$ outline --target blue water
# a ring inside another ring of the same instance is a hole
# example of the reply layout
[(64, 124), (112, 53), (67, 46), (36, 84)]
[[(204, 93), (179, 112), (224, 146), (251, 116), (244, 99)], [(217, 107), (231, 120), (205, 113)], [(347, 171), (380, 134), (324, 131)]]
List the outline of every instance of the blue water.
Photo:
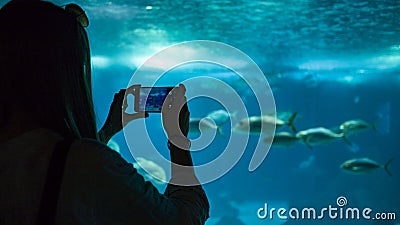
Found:
[[(246, 150), (238, 163), (226, 174), (220, 178), (204, 185), (211, 204), (210, 218), (206, 225), (223, 224), (231, 225), (238, 224), (400, 224), (400, 148), (400, 103), (400, 2), (395, 0), (380, 0), (351, 1), (345, 0), (299, 1), (281, 0), (263, 1), (241, 0), (183, 1), (179, 0), (163, 1), (75, 1), (87, 11), (90, 22), (88, 31), (92, 52), (94, 97), (99, 127), (105, 119), (114, 93), (127, 86), (133, 74), (147, 58), (166, 47), (183, 41), (208, 40), (223, 42), (243, 51), (257, 63), (271, 86), (278, 114), (299, 113), (293, 124), (299, 130), (322, 126), (335, 129), (344, 121), (352, 119), (361, 119), (377, 126), (377, 131), (370, 129), (349, 138), (353, 145), (349, 146), (341, 140), (309, 149), (306, 145), (299, 143), (289, 147), (272, 147), (263, 163), (253, 173), (247, 170), (259, 136), (251, 135)], [(257, 210), (268, 203), (269, 208), (295, 208), (314, 207), (317, 211), (330, 205), (338, 207), (336, 201), (339, 196), (345, 196), (348, 202), (346, 207), (371, 208), (375, 212), (396, 212), (396, 220), (353, 220), (324, 218), (312, 220), (283, 220), (275, 217), (262, 220), (257, 217)], [(222, 73), (220, 68), (207, 68), (207, 75), (217, 78), (225, 82), (239, 94), (251, 116), (260, 113), (254, 95), (237, 75)], [(346, 173), (338, 167), (347, 159), (368, 157), (382, 164), (393, 158), (389, 169), (393, 175), (389, 176), (382, 168), (370, 174), (356, 175)], [(226, 138), (217, 135), (208, 149), (193, 154), (195, 165), (202, 165), (217, 157), (224, 149), (230, 137), (231, 124), (226, 124), (222, 128)], [(152, 114), (146, 121), (148, 131), (154, 144), (164, 156), (168, 158), (165, 135), (162, 130), (160, 115)], [(215, 110), (222, 109), (221, 103), (205, 98), (198, 98), (188, 103), (192, 117), (202, 117)], [(121, 155), (129, 162), (135, 162), (122, 132), (113, 138), (121, 148)], [(188, 78), (201, 75), (201, 68), (197, 72), (183, 74), (175, 71), (165, 82), (173, 85)], [(132, 140), (138, 148), (146, 148), (139, 138), (147, 131), (138, 131), (138, 140)], [(221, 91), (210, 84), (205, 84), (211, 93)], [(157, 185), (161, 192), (166, 185)], [(279, 131), (291, 131), (286, 126)], [(65, 1), (54, 1), (61, 6)], [(128, 126), (135, 127), (136, 121)]]
[[(370, 129), (349, 138), (353, 145), (349, 147), (344, 141), (338, 140), (329, 144), (314, 147), (311, 151), (306, 145), (299, 143), (289, 147), (272, 147), (264, 162), (253, 172), (248, 172), (248, 166), (259, 137), (251, 134), (246, 151), (236, 166), (221, 178), (204, 186), (211, 202), (211, 218), (207, 224), (234, 224), (233, 221), (242, 221), (237, 224), (288, 224), (376, 224), (377, 221), (363, 220), (334, 220), (327, 218), (320, 220), (281, 220), (277, 218), (262, 220), (258, 219), (256, 213), (266, 202), (271, 207), (297, 208), (314, 207), (317, 211), (330, 205), (337, 207), (336, 200), (340, 195), (347, 198), (349, 207), (370, 208), (375, 212), (398, 212), (400, 200), (398, 193), (400, 182), (399, 165), (398, 160), (400, 156), (398, 149), (400, 142), (398, 138), (400, 120), (397, 116), (400, 112), (398, 96), (400, 96), (398, 71), (375, 71), (367, 75), (369, 80), (356, 83), (345, 81), (337, 81), (339, 77), (349, 76), (349, 71), (335, 71), (335, 79), (322, 79), (317, 77), (332, 76), (333, 71), (322, 71), (299, 70), (283, 73), (276, 83), (276, 89), (272, 86), (278, 112), (298, 112), (294, 125), (299, 130), (322, 126), (333, 129), (348, 119), (361, 119), (377, 125), (377, 131)], [(111, 81), (114, 74), (128, 74), (120, 80), (128, 83), (131, 70), (122, 68), (108, 68), (100, 71), (95, 78), (95, 98), (97, 108), (107, 108), (114, 92), (121, 88), (120, 83)], [(389, 159), (394, 159), (389, 168), (393, 175), (389, 176), (382, 168), (370, 174), (355, 175), (346, 173), (338, 167), (347, 159), (368, 157), (382, 164), (386, 163)], [(224, 149), (229, 139), (216, 135), (213, 143), (206, 150), (193, 153), (195, 164), (200, 165), (215, 159)], [(214, 110), (221, 109), (221, 105), (209, 99), (201, 98), (188, 103), (192, 116), (199, 117), (204, 116)], [(148, 132), (159, 149), (165, 149), (165, 138), (162, 133), (159, 115), (153, 114), (146, 120), (149, 125)], [(114, 138), (122, 148), (122, 154), (128, 161), (135, 162), (126, 146), (123, 134), (119, 134)], [(247, 108), (252, 115), (259, 113), (256, 104), (250, 93), (248, 97)], [(231, 126), (228, 124), (223, 126), (224, 133), (229, 134)], [(305, 74), (312, 74), (313, 78), (297, 79)], [(106, 110), (99, 110), (99, 118), (106, 116)], [(248, 93), (243, 89), (238, 88), (244, 99)], [(379, 221), (379, 224), (394, 224), (393, 221)], [(279, 130), (291, 131), (285, 127)], [(160, 151), (167, 157), (166, 151)]]

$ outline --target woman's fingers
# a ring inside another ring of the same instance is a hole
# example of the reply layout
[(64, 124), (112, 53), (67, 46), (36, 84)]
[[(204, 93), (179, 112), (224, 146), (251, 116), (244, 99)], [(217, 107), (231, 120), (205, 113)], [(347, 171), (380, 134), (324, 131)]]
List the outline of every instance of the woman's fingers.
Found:
[(140, 96), (138, 96), (141, 86), (140, 84), (136, 84), (134, 85), (133, 85), (129, 87), (126, 90), (124, 89), (121, 90), (125, 90), (124, 98), (122, 106), (123, 111), (125, 111), (128, 107), (127, 98), (128, 100), (127, 96), (130, 94), (132, 94), (135, 98)]
[(135, 95), (140, 90), (141, 86), (140, 84), (135, 84), (131, 86), (126, 89), (127, 94), (133, 94)]
[(164, 102), (162, 109), (163, 124), (166, 131), (169, 136), (173, 135), (177, 135), (181, 136), (182, 134), (185, 136), (187, 135), (188, 125), (188, 109), (186, 103), (186, 99), (185, 95), (186, 89), (184, 85), (180, 83), (179, 87), (175, 87), (169, 94)]

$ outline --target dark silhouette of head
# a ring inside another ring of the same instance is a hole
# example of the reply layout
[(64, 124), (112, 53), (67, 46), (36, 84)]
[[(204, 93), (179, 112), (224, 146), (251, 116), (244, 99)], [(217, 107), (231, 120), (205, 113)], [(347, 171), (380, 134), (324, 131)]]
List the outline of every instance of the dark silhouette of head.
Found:
[(1, 100), (0, 119), (0, 126), (11, 126), (9, 118), (17, 112), (24, 112), (37, 127), (49, 128), (65, 136), (97, 138), (97, 130), (92, 97), (90, 55), (88, 38), (83, 24), (77, 20), (82, 16), (48, 2), (33, 0), (14, 0), (6, 4), (0, 11), (0, 71), (1, 77), (0, 96)]

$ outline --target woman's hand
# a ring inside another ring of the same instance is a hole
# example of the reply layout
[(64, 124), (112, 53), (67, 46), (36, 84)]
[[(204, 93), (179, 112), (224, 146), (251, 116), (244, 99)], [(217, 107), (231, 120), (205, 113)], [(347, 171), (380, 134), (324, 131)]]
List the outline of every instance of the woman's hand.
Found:
[[(145, 118), (149, 116), (148, 113), (142, 112), (131, 114), (126, 113), (125, 111), (127, 107), (126, 98), (126, 93), (130, 93), (133, 90), (139, 86), (135, 85), (130, 87), (129, 87), (127, 92), (125, 89), (121, 89), (119, 92), (114, 95), (114, 98), (109, 111), (106, 121), (103, 126), (99, 132), (100, 141), (104, 143), (108, 143), (112, 136), (113, 136), (117, 133), (122, 130), (125, 125), (126, 125), (131, 121), (141, 118)], [(124, 117), (124, 121), (122, 121), (122, 114)], [(125, 102), (124, 100), (125, 97)]]
[(189, 118), (190, 114), (188, 109), (185, 95), (186, 89), (184, 85), (180, 83), (179, 87), (175, 87), (166, 98), (163, 104), (162, 111), (162, 119), (164, 128), (167, 134), (169, 140), (172, 144), (181, 149), (189, 150), (190, 146), (190, 142), (187, 138), (188, 133), (189, 129)]

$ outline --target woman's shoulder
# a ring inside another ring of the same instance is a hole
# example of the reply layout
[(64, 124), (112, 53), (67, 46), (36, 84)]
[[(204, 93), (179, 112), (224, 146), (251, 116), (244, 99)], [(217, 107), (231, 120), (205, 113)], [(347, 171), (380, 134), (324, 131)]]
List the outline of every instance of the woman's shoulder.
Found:
[(110, 148), (105, 144), (99, 141), (92, 139), (85, 138), (81, 139), (77, 139), (72, 142), (70, 151), (69, 156), (70, 161), (74, 161), (74, 164), (80, 164), (86, 167), (100, 167), (104, 170), (110, 171), (114, 171), (114, 173), (123, 174), (131, 174), (134, 168), (132, 164), (127, 162), (119, 153), (114, 150)]
[(84, 138), (80, 139), (74, 139), (71, 145), (71, 150), (72, 148), (73, 152), (77, 154), (82, 158), (95, 160), (95, 159), (103, 161), (107, 159), (122, 160), (122, 158), (119, 153), (118, 153), (107, 146), (106, 144), (94, 139)]
[[(1, 143), (1, 148), (3, 153), (9, 149), (11, 153), (12, 151), (16, 154), (25, 154), (30, 151), (41, 152), (44, 154), (51, 154), (51, 153), (58, 142), (64, 140), (64, 137), (58, 133), (52, 130), (44, 128), (38, 128), (26, 132), (18, 136)], [(80, 158), (87, 160), (92, 160), (98, 158), (121, 158), (119, 154), (110, 148), (105, 144), (97, 140), (93, 139), (85, 138), (75, 139), (72, 140), (68, 155), (76, 155)], [(21, 149), (24, 151), (15, 151), (15, 149)]]

